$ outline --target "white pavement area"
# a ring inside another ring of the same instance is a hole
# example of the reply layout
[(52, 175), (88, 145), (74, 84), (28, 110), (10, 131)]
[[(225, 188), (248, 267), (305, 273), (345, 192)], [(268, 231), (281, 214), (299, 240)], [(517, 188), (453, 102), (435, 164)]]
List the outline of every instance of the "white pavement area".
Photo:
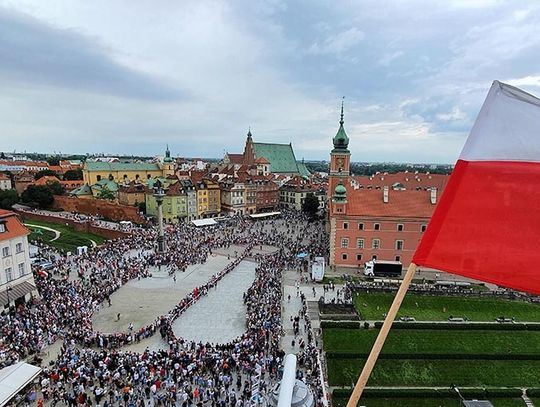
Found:
[[(196, 287), (206, 283), (212, 275), (226, 267), (230, 262), (226, 256), (218, 255), (209, 256), (207, 263), (188, 266), (185, 272), (176, 272), (176, 282), (169, 276), (164, 278), (152, 277), (131, 280), (110, 296), (112, 305), (109, 307), (106, 302), (101, 305), (101, 309), (94, 314), (93, 323), (94, 330), (107, 333), (116, 332), (127, 332), (132, 322), (134, 331), (150, 324), (158, 317), (166, 313)], [(116, 318), (120, 313), (120, 319)]]
[(246, 308), (243, 301), (243, 294), (254, 281), (256, 263), (244, 260), (236, 268), (223, 278), (209, 294), (203, 297), (191, 307), (173, 323), (173, 330), (177, 337), (181, 337), (187, 340), (215, 343), (226, 343), (230, 342), (244, 333), (246, 329)]

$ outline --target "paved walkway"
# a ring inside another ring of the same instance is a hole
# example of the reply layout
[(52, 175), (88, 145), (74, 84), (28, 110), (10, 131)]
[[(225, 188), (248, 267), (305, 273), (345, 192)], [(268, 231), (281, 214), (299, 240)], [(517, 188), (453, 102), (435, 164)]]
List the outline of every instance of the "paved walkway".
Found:
[[(207, 263), (188, 266), (185, 272), (176, 272), (176, 282), (165, 273), (155, 273), (166, 276), (136, 279), (132, 280), (111, 295), (112, 306), (108, 307), (106, 303), (102, 304), (102, 308), (94, 314), (93, 323), (94, 330), (107, 333), (120, 331), (127, 332), (131, 322), (135, 331), (153, 322), (157, 317), (166, 313), (196, 287), (206, 283), (212, 275), (226, 267), (230, 262), (225, 255), (209, 256)], [(120, 319), (116, 318), (120, 313)]]
[(254, 281), (256, 264), (251, 261), (243, 261), (236, 268), (223, 278), (209, 294), (203, 297), (191, 307), (173, 323), (173, 330), (176, 335), (187, 340), (215, 343), (226, 343), (230, 342), (244, 333), (246, 329), (246, 308), (243, 301), (243, 294)]

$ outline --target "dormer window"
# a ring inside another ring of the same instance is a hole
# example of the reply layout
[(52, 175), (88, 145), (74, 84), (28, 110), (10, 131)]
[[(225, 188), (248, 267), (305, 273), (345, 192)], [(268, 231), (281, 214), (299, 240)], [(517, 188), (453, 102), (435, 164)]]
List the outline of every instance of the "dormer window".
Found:
[(0, 233), (4, 233), (6, 230), (5, 224), (4, 223), (0, 223)]

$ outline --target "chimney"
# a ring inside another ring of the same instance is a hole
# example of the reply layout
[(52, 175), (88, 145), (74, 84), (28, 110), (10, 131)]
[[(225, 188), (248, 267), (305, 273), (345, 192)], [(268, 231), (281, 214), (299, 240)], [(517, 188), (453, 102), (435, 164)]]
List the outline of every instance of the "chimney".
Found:
[(388, 203), (389, 199), (389, 188), (388, 186), (384, 186), (383, 193), (383, 201), (384, 203)]
[(435, 205), (437, 201), (437, 189), (435, 188), (431, 188), (430, 193), (430, 200), (432, 205)]

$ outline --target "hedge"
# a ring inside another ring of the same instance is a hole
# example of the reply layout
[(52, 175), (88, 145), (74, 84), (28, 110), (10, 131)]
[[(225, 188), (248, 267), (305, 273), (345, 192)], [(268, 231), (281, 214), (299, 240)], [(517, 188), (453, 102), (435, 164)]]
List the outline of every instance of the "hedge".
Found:
[(354, 314), (320, 314), (320, 318), (321, 320), (334, 321), (358, 321), (359, 319), (358, 315)]
[[(392, 329), (425, 329), (448, 330), (536, 330), (540, 330), (540, 324), (520, 323), (511, 324), (495, 323), (487, 323), (465, 322), (462, 323), (444, 322), (437, 323), (433, 322), (407, 322), (395, 321), (392, 325)], [(384, 323), (378, 320), (374, 325), (376, 329), (380, 329)]]
[(530, 388), (526, 390), (526, 392), (527, 396), (532, 397), (539, 397), (540, 395), (540, 388)]
[[(456, 391), (451, 388), (366, 388), (363, 392), (362, 396), (368, 398), (438, 398), (442, 397), (451, 398), (458, 398)], [(517, 388), (460, 388), (459, 390), (462, 396), (466, 398), (516, 398), (521, 397), (522, 391)], [(332, 397), (341, 398), (349, 398), (352, 392), (351, 389), (334, 389), (332, 393)]]
[(320, 325), (321, 328), (333, 328), (354, 329), (359, 329), (361, 328), (363, 324), (359, 321), (337, 321), (321, 320)]
[[(540, 354), (514, 354), (510, 353), (504, 354), (477, 354), (473, 353), (459, 354), (447, 354), (435, 353), (431, 354), (421, 353), (391, 353), (389, 354), (381, 353), (378, 359), (418, 359), (425, 360), (429, 359), (436, 360), (454, 360), (458, 359), (473, 360), (540, 360)], [(352, 352), (340, 351), (329, 351), (325, 353), (327, 359), (366, 359), (370, 355), (367, 353)]]

